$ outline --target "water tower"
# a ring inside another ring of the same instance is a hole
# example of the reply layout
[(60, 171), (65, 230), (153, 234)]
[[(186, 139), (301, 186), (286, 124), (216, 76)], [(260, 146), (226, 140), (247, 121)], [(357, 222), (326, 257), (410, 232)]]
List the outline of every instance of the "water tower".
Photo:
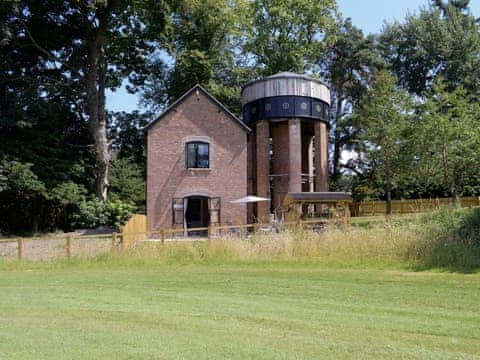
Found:
[(249, 193), (256, 193), (257, 196), (271, 198), (271, 203), (258, 203), (256, 216), (262, 221), (267, 221), (271, 211), (282, 211), (283, 201), (287, 193), (310, 192), (323, 192), (328, 191), (328, 117), (330, 102), (330, 92), (328, 86), (320, 80), (289, 72), (282, 72), (262, 79), (253, 81), (245, 85), (242, 90), (243, 120), (254, 130), (250, 140), (248, 169)]

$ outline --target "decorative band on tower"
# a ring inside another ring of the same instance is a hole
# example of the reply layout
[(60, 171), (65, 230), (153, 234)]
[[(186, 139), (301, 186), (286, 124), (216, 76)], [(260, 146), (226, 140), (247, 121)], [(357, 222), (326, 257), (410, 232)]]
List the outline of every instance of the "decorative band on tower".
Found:
[(244, 105), (243, 110), (243, 119), (247, 124), (264, 119), (287, 118), (302, 118), (320, 120), (326, 122), (328, 121), (328, 116), (329, 106), (326, 102), (309, 97), (297, 96), (275, 96), (256, 100)]

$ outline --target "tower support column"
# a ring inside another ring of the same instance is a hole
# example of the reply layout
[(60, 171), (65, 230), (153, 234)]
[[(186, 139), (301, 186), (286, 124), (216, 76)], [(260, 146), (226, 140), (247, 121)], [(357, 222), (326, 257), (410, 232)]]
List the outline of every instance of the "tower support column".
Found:
[[(312, 192), (314, 191), (313, 156), (313, 135), (307, 134), (302, 135), (302, 174), (305, 174), (307, 177), (307, 179), (302, 179), (302, 192)], [(302, 125), (302, 133), (303, 131), (303, 123)]]
[[(256, 190), (257, 196), (261, 197), (270, 198), (269, 183), (269, 160), (270, 154), (269, 143), (270, 133), (268, 120), (261, 120), (256, 123)], [(257, 202), (257, 220), (261, 222), (269, 222), (270, 206), (270, 201)]]
[(302, 192), (302, 142), (301, 121), (297, 118), (289, 119), (288, 123), (289, 131), (289, 184), (288, 188), (289, 192)]
[(313, 137), (310, 137), (308, 143), (308, 192), (314, 192), (314, 163), (313, 165), (314, 160), (313, 151), (314, 147), (313, 142)]
[(328, 131), (326, 123), (319, 121), (314, 122), (315, 142), (315, 167), (316, 171), (315, 176), (315, 192), (325, 192), (329, 190), (328, 181)]
[(270, 123), (270, 131), (272, 142), (273, 155), (271, 161), (271, 171), (272, 181), (271, 183), (272, 187), (271, 191), (272, 199), (272, 209), (276, 215), (279, 215), (279, 211), (283, 210), (283, 201), (286, 195), (289, 191), (289, 132), (288, 121), (284, 123)]

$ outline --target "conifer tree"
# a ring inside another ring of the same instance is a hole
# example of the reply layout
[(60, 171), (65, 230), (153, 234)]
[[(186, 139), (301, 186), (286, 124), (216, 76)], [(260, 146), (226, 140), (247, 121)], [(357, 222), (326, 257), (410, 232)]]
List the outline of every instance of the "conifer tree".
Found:
[(408, 176), (409, 155), (408, 148), (410, 144), (407, 135), (411, 122), (410, 117), (413, 107), (409, 94), (397, 87), (397, 79), (385, 71), (380, 71), (374, 80), (371, 87), (362, 99), (354, 114), (357, 127), (361, 130), (359, 138), (361, 143), (361, 151), (360, 155), (365, 171), (369, 171), (378, 179), (382, 185), (387, 203), (387, 214), (391, 214), (392, 189), (403, 176)]

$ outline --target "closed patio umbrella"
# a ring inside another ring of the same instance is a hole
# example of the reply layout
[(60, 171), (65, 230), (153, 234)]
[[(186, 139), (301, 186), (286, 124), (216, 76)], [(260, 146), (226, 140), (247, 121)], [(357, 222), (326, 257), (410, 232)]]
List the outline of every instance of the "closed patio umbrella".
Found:
[(233, 201), (230, 202), (236, 204), (253, 203), (266, 201), (270, 201), (270, 199), (266, 198), (249, 195)]

